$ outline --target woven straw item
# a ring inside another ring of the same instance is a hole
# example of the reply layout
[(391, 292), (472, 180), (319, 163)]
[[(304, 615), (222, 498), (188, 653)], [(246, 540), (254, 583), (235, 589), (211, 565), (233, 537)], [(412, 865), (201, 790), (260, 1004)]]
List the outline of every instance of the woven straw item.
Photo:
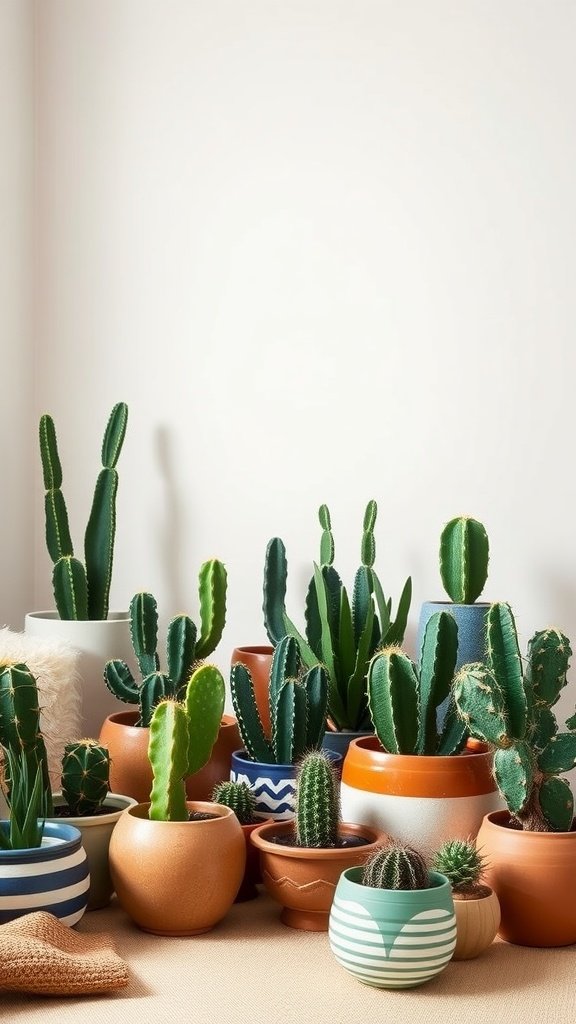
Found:
[(16, 992), (57, 995), (72, 995), (91, 994), (118, 989), (128, 984), (128, 966), (116, 953), (110, 936), (106, 934), (81, 934), (64, 925), (54, 916), (46, 912), (34, 912), (0, 927), (0, 989)]

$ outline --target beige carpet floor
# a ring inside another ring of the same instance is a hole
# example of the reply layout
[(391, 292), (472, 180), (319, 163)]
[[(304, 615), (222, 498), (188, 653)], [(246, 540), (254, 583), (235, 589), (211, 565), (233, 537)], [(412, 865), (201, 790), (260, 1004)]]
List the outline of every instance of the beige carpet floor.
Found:
[(342, 1024), (374, 1018), (383, 1024), (445, 1024), (486, 1021), (503, 1024), (573, 1024), (576, 1019), (576, 946), (550, 950), (524, 948), (497, 941), (481, 958), (466, 962), (452, 962), (439, 977), (417, 989), (402, 991), (375, 990), (355, 981), (333, 959), (326, 934), (312, 934), (292, 930), (280, 924), (278, 906), (263, 894), (258, 900), (234, 906), (226, 919), (209, 934), (184, 939), (156, 937), (139, 931), (115, 902), (107, 909), (86, 914), (78, 926), (79, 932), (111, 932), (118, 950), (130, 965), (130, 984), (121, 994), (70, 998), (11, 995), (0, 991), (0, 1020), (60, 1024), (89, 1020), (104, 1024), (271, 1024)]

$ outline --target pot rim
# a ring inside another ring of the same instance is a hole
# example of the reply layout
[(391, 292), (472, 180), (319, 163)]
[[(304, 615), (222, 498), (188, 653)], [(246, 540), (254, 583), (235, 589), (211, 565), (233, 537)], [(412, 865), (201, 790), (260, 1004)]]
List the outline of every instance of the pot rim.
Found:
[[(234, 758), (235, 758), (243, 764), (258, 766), (266, 769), (271, 768), (280, 771), (285, 769), (294, 774), (298, 769), (298, 761), (291, 763), (285, 763), (263, 762), (252, 760), (249, 756), (245, 748), (241, 748), (231, 753), (231, 764)], [(339, 752), (328, 750), (324, 751), (333, 762), (333, 766), (338, 770), (344, 757)]]
[(166, 821), (148, 818), (148, 813), (150, 806), (150, 801), (135, 803), (124, 810), (124, 816), (136, 819), (152, 827), (160, 826), (164, 827), (201, 826), (218, 827), (218, 821), (232, 817), (237, 821), (236, 816), (231, 808), (210, 801), (186, 800), (186, 807), (191, 811), (204, 811), (217, 814), (217, 817), (198, 821)]
[[(63, 822), (46, 819), (44, 823), (44, 830), (40, 846), (14, 850), (0, 850), (0, 860), (24, 863), (36, 860), (40, 853), (42, 860), (56, 859), (67, 853), (71, 853), (81, 845), (81, 832), (76, 826)], [(9, 823), (8, 819), (0, 822), (0, 828), (7, 830)], [(51, 841), (45, 845), (45, 840)]]
[(478, 601), (470, 603), (460, 602), (453, 602), (449, 600), (427, 600), (423, 602), (423, 607), (432, 605), (441, 606), (463, 608), (471, 608), (488, 609), (491, 605), (492, 602), (484, 601)]
[(483, 749), (466, 750), (456, 755), (436, 755), (396, 754), (385, 751), (376, 735), (352, 739), (343, 763), (342, 780), (343, 784), (357, 790), (390, 796), (429, 798), (448, 798), (481, 796), (496, 792), (497, 788), (492, 772), (493, 754), (486, 744)]
[(365, 893), (390, 895), (403, 901), (407, 902), (415, 898), (420, 894), (436, 893), (447, 889), (452, 896), (452, 891), (450, 883), (447, 877), (441, 873), (429, 869), (429, 875), (430, 879), (439, 879), (436, 883), (424, 889), (404, 890), (398, 890), (378, 888), (364, 885), (351, 876), (362, 871), (362, 865), (358, 865), (344, 870), (343, 875), (348, 884)]
[[(94, 815), (71, 815), (67, 817), (52, 816), (45, 818), (47, 822), (67, 823), (83, 829), (100, 825), (104, 826), (114, 824), (125, 810), (137, 803), (135, 799), (127, 795), (108, 792), (103, 802), (102, 807), (109, 807), (109, 813)], [(66, 802), (61, 791), (56, 791), (53, 795), (53, 801), (61, 801), (57, 806), (61, 806)], [(120, 806), (114, 805), (112, 801), (121, 802)]]
[(234, 659), (239, 660), (236, 656), (239, 654), (246, 654), (254, 656), (258, 656), (267, 657), (273, 655), (274, 651), (274, 647), (271, 645), (248, 645), (244, 646), (239, 646), (234, 648), (232, 654), (232, 664), (234, 664)]
[(294, 834), (294, 820), (261, 823), (251, 835), (251, 842), (263, 852), (298, 859), (320, 859), (334, 861), (349, 857), (351, 853), (358, 854), (370, 853), (374, 847), (378, 846), (389, 840), (389, 836), (380, 829), (371, 826), (346, 822), (340, 822), (338, 828), (339, 834), (358, 836), (369, 840), (364, 846), (356, 847), (332, 848), (317, 848), (290, 846), (271, 842), (266, 836), (276, 834)]
[[(137, 710), (120, 710), (106, 716), (103, 723), (109, 723), (115, 726), (134, 729), (139, 733), (149, 730), (149, 727), (135, 725), (134, 721), (129, 722), (124, 720), (129, 717), (137, 720), (139, 713)], [(232, 715), (222, 714), (220, 728), (226, 728), (237, 724), (237, 719)]]
[(511, 815), (508, 809), (491, 811), (484, 816), (484, 823), (488, 826), (496, 830), (503, 830), (508, 835), (524, 837), (519, 842), (534, 842), (546, 843), (550, 841), (560, 841), (576, 843), (576, 829), (574, 826), (576, 822), (576, 818), (573, 819), (573, 828), (571, 831), (558, 832), (554, 831), (541, 832), (518, 828), (510, 827), (509, 823)]
[(115, 623), (119, 621), (126, 621), (130, 619), (130, 614), (129, 610), (110, 610), (106, 619), (76, 619), (74, 620), (62, 619), (56, 609), (46, 609), (37, 611), (27, 612), (24, 618), (31, 619), (39, 619), (53, 621), (64, 622), (73, 629), (75, 623), (80, 623), (85, 626), (88, 623), (93, 622), (101, 625), (104, 623)]

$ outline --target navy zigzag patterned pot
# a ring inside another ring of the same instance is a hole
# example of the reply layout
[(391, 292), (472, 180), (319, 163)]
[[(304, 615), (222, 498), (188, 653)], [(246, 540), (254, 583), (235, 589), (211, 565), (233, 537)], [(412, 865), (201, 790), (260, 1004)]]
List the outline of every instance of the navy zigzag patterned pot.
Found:
[[(295, 803), (297, 766), (290, 764), (268, 764), (251, 760), (244, 749), (232, 753), (230, 777), (232, 781), (244, 782), (253, 790), (256, 800), (255, 817), (262, 821), (271, 819), (276, 821), (289, 820), (294, 817)], [(342, 755), (332, 751), (326, 751), (337, 771), (341, 773)]]

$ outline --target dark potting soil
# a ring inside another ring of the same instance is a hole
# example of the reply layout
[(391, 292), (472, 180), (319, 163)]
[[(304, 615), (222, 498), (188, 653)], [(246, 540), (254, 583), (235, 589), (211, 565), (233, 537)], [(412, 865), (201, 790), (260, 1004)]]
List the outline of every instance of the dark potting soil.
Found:
[[(371, 840), (357, 835), (348, 835), (339, 837), (335, 847), (328, 847), (325, 849), (342, 849), (358, 847), (370, 844)], [(313, 847), (302, 847), (297, 843), (295, 835), (286, 835), (282, 835), (267, 837), (268, 841), (275, 844), (288, 847), (317, 849)]]
[(100, 807), (91, 815), (83, 814), (85, 815), (72, 813), (68, 805), (61, 805), (54, 808), (52, 817), (66, 819), (84, 817), (96, 817), (109, 814), (118, 808), (104, 807)]
[(212, 813), (196, 811), (189, 812), (188, 821), (200, 821), (212, 819), (216, 819), (220, 816)]

